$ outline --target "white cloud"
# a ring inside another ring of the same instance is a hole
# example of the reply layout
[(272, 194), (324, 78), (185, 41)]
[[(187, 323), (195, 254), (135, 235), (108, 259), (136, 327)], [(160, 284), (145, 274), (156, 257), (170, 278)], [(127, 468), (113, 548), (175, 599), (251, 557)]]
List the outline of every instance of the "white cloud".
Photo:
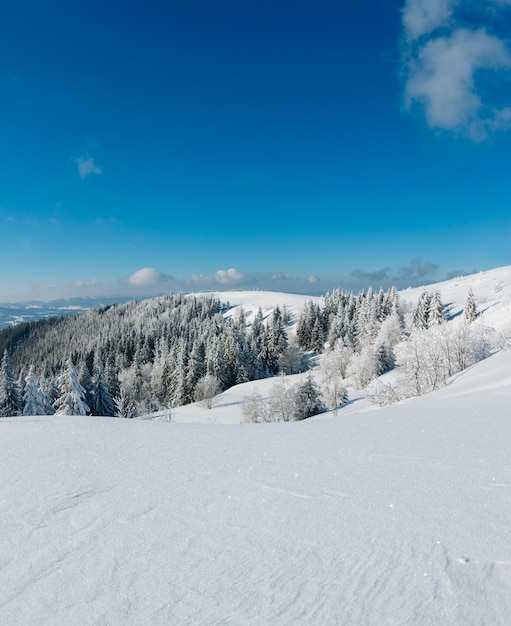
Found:
[(212, 288), (220, 286), (224, 287), (229, 286), (249, 285), (255, 281), (254, 276), (250, 274), (246, 274), (234, 268), (231, 268), (226, 270), (220, 269), (216, 271), (213, 275), (204, 275), (192, 274), (191, 279), (194, 284), (203, 288)]
[(402, 18), (406, 33), (409, 39), (416, 39), (429, 32), (447, 23), (452, 15), (453, 8), (458, 2), (458, 0), (407, 0), (403, 9)]
[(76, 163), (78, 168), (79, 175), (82, 180), (92, 174), (98, 175), (102, 173), (102, 169), (94, 163), (94, 159), (88, 155), (84, 157), (79, 157), (75, 158)]
[(72, 286), (80, 289), (94, 287), (101, 285), (101, 283), (97, 278), (93, 277), (92, 278), (84, 280), (80, 279), (77, 279), (73, 281)]
[[(483, 29), (472, 31), (465, 29), (458, 29), (451, 35), (430, 40), (420, 50), (417, 61), (412, 65), (412, 71), (406, 89), (406, 96), (408, 103), (415, 101), (420, 102), (424, 107), (429, 126), (452, 130), (468, 126), (475, 120), (483, 107), (481, 99), (475, 88), (475, 74), (477, 70), (494, 68), (511, 67), (511, 55), (501, 40), (489, 34)], [(497, 111), (488, 120), (499, 117), (503, 114)]]
[(171, 276), (162, 273), (152, 268), (143, 268), (136, 271), (127, 278), (128, 284), (138, 287), (142, 287), (151, 286), (172, 280)]
[[(477, 7), (478, 14), (472, 13), (473, 5), (466, 0), (407, 0), (403, 10), (403, 24), (407, 42), (403, 50), (403, 60), (406, 78), (405, 101), (409, 110), (416, 110), (418, 105), (430, 127), (464, 134), (475, 140), (482, 140), (495, 131), (511, 128), (511, 107), (491, 101), (497, 92), (502, 92), (502, 81), (511, 77), (511, 54), (504, 39), (497, 35), (498, 29), (494, 28), (505, 5), (511, 6), (511, 0), (496, 0)], [(491, 34), (484, 25), (485, 19), (492, 28)], [(471, 19), (479, 28), (471, 27)]]
[(215, 278), (217, 282), (223, 285), (229, 285), (238, 284), (246, 280), (246, 275), (243, 273), (233, 268), (226, 270), (218, 270), (215, 274)]

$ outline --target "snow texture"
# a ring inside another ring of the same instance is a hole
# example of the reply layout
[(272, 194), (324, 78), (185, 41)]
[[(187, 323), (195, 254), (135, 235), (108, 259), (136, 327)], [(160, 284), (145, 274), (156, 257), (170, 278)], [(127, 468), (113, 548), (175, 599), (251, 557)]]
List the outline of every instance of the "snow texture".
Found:
[(0, 422), (1, 503), (0, 612), (4, 624), (321, 624), (508, 624), (511, 613), (511, 473), (509, 445), (511, 438), (511, 352), (502, 352), (469, 369), (440, 391), (383, 409), (369, 408), (337, 418), (273, 424), (197, 425), (108, 418), (59, 416), (3, 418)]

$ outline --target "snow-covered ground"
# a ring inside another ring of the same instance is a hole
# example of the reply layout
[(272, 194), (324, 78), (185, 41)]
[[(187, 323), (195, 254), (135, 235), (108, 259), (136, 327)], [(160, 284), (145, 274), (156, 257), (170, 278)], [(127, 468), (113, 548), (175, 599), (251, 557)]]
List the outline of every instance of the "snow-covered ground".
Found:
[(438, 288), (441, 294), (442, 300), (448, 307), (451, 315), (455, 316), (462, 311), (468, 291), (472, 288), (476, 301), (478, 310), (481, 314), (485, 324), (498, 329), (502, 329), (511, 326), (511, 265), (453, 279), (424, 287), (404, 290), (399, 293), (404, 302), (416, 303), (422, 291), (430, 291)]
[(252, 322), (260, 307), (264, 318), (268, 317), (277, 305), (281, 308), (285, 306), (289, 314), (296, 319), (300, 314), (304, 307), (305, 303), (311, 301), (322, 304), (324, 299), (322, 297), (266, 291), (225, 291), (212, 294), (217, 297), (223, 302), (229, 302), (231, 306), (226, 315), (233, 316), (237, 316), (242, 308), (248, 323)]
[(386, 408), (342, 412), (335, 418), (273, 424), (186, 424), (87, 417), (7, 418), (0, 420), (0, 573), (0, 623), (9, 625), (148, 624), (443, 624), (509, 625), (511, 604), (511, 352), (502, 352), (470, 368), (440, 391)]
[[(220, 395), (213, 410), (193, 405), (172, 409), (172, 424), (161, 419), (135, 420), (88, 417), (20, 417), (0, 419), (0, 625), (161, 624), (376, 624), (509, 625), (511, 612), (511, 351), (501, 352), (455, 376), (445, 388), (383, 409), (371, 405), (360, 393), (350, 389), (350, 403), (334, 415), (326, 414), (301, 422), (240, 425), (241, 401), (255, 389), (267, 397), (275, 378), (238, 385)], [(511, 266), (426, 287), (439, 290), (453, 317), (461, 312), (469, 287), (475, 292), (481, 323), (503, 330), (511, 323)], [(276, 305), (284, 306), (296, 317), (309, 297), (263, 292), (225, 292), (218, 295), (233, 306), (225, 315), (235, 315), (242, 305), (249, 323), (260, 306), (268, 316)], [(402, 300), (416, 302), (423, 289), (401, 291)], [(295, 375), (288, 383), (298, 382), (305, 375)]]

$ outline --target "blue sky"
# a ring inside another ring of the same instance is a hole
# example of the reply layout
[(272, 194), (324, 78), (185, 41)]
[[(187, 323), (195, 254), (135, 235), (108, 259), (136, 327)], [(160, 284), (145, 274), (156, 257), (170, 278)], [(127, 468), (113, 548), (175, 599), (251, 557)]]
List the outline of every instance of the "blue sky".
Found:
[(40, 2), (19, 0), (4, 7), (0, 30), (0, 301), (82, 295), (147, 294), (181, 289), (264, 288), (314, 293), (336, 286), (358, 289), (368, 285), (417, 284), (511, 263), (511, 177), (509, 170), (511, 131), (511, 0), (476, 3), (471, 0), (369, 0), (363, 3), (280, 1), (197, 1), (105, 3)]

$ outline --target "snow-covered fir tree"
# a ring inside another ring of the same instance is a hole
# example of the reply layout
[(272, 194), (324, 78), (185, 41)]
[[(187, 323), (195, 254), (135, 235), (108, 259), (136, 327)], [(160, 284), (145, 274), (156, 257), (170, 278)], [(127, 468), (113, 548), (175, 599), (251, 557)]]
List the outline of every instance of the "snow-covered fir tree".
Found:
[(445, 308), (442, 302), (439, 290), (435, 289), (430, 295), (429, 304), (428, 329), (433, 327), (445, 323)]
[(310, 374), (304, 382), (297, 387), (296, 391), (294, 416), (296, 420), (301, 420), (325, 412), (326, 408), (322, 399), (319, 387)]
[(59, 397), (55, 400), (54, 406), (57, 415), (85, 415), (91, 410), (85, 401), (85, 389), (80, 385), (77, 369), (69, 357), (66, 362), (66, 370), (57, 378), (57, 383), (59, 390)]
[(466, 297), (464, 309), (463, 314), (463, 318), (466, 324), (470, 324), (477, 319), (477, 307), (474, 294), (471, 288), (469, 290)]
[(430, 309), (431, 297), (427, 291), (423, 291), (421, 294), (413, 312), (412, 319), (413, 327), (417, 329), (424, 330), (428, 328), (429, 326)]
[(25, 385), (23, 397), (24, 406), (23, 411), (23, 415), (47, 415), (47, 409), (44, 396), (39, 388), (38, 381), (35, 375), (33, 366), (31, 366), (28, 374), (25, 379)]
[(16, 378), (13, 371), (10, 354), (7, 350), (5, 350), (0, 364), (0, 417), (7, 417), (20, 415), (22, 411), (22, 402)]
[(108, 387), (104, 366), (102, 362), (101, 354), (98, 350), (95, 355), (93, 370), (92, 387), (91, 391), (92, 401), (91, 411), (92, 415), (112, 417), (116, 412), (115, 404)]

